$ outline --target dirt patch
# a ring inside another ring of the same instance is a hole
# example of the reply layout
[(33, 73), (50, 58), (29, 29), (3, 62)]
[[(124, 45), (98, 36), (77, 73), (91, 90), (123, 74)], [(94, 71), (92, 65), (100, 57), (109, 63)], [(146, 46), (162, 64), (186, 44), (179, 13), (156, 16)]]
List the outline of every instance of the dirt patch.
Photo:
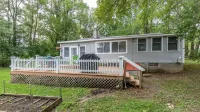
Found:
[(91, 99), (95, 98), (99, 98), (104, 97), (111, 94), (112, 93), (116, 91), (117, 90), (111, 89), (103, 89), (99, 88), (97, 89), (93, 89), (90, 94), (78, 100), (80, 101), (77, 102), (82, 103), (83, 103)]

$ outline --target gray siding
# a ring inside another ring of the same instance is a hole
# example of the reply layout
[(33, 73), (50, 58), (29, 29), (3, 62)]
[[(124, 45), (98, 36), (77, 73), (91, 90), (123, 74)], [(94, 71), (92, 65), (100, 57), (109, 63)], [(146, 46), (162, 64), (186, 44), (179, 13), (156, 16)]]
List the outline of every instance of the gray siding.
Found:
[[(170, 63), (177, 62), (177, 59), (179, 62), (183, 62), (184, 56), (184, 51), (183, 40), (179, 40), (179, 44), (178, 46), (179, 50), (177, 51), (167, 51), (167, 37), (163, 37), (163, 51), (159, 52), (153, 52), (151, 51), (152, 47), (151, 38), (147, 38), (147, 42), (148, 48), (147, 46), (148, 51), (146, 52), (138, 52), (137, 49), (137, 39), (127, 39), (127, 53), (119, 54), (96, 54), (102, 59), (118, 59), (119, 56), (124, 56), (134, 61), (135, 62), (151, 62)], [(86, 53), (95, 53), (96, 50), (95, 46), (95, 42), (78, 42), (80, 43), (65, 44), (61, 44), (61, 46), (62, 50), (64, 46), (78, 46), (78, 44), (81, 46), (86, 46)], [(63, 57), (63, 55), (61, 52), (61, 56)], [(180, 56), (183, 59), (179, 59)]]

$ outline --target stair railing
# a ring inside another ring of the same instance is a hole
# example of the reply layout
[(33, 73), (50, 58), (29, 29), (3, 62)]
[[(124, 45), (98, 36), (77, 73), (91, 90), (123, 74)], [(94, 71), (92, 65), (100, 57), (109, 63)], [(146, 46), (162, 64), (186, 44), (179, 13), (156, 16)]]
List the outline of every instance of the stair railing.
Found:
[[(123, 87), (126, 88), (127, 88), (126, 85), (126, 71), (127, 73), (126, 63), (128, 63), (132, 66), (136, 68), (137, 72), (137, 77), (139, 81), (139, 88), (143, 87), (142, 86), (141, 81), (142, 83), (142, 72), (146, 70), (139, 65), (127, 58), (123, 56), (120, 56), (119, 59), (121, 63), (119, 64), (122, 64), (120, 68), (124, 70), (120, 73), (123, 75)], [(138, 73), (139, 70), (139, 75)]]

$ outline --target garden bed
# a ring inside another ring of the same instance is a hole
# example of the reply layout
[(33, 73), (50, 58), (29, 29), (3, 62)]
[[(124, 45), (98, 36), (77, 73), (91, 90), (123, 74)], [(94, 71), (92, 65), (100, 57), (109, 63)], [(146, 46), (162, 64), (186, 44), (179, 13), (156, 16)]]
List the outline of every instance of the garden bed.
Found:
[(48, 112), (50, 111), (58, 105), (62, 101), (61, 98), (57, 97), (45, 97), (37, 96), (23, 95), (7, 94), (3, 94), (1, 95), (0, 96), (0, 111), (6, 111), (11, 112), (15, 111), (24, 112)]

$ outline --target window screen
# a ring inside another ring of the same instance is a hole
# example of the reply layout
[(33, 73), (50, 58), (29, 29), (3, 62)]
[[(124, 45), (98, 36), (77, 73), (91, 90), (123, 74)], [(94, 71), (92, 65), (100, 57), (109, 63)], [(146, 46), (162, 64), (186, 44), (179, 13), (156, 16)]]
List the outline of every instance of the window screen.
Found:
[(169, 52), (171, 50), (178, 50), (178, 37), (168, 37), (168, 48)]
[(138, 51), (146, 51), (146, 39), (138, 39)]
[(64, 47), (64, 57), (69, 57), (69, 47)]
[(162, 38), (152, 38), (152, 51), (161, 51), (162, 49)]

